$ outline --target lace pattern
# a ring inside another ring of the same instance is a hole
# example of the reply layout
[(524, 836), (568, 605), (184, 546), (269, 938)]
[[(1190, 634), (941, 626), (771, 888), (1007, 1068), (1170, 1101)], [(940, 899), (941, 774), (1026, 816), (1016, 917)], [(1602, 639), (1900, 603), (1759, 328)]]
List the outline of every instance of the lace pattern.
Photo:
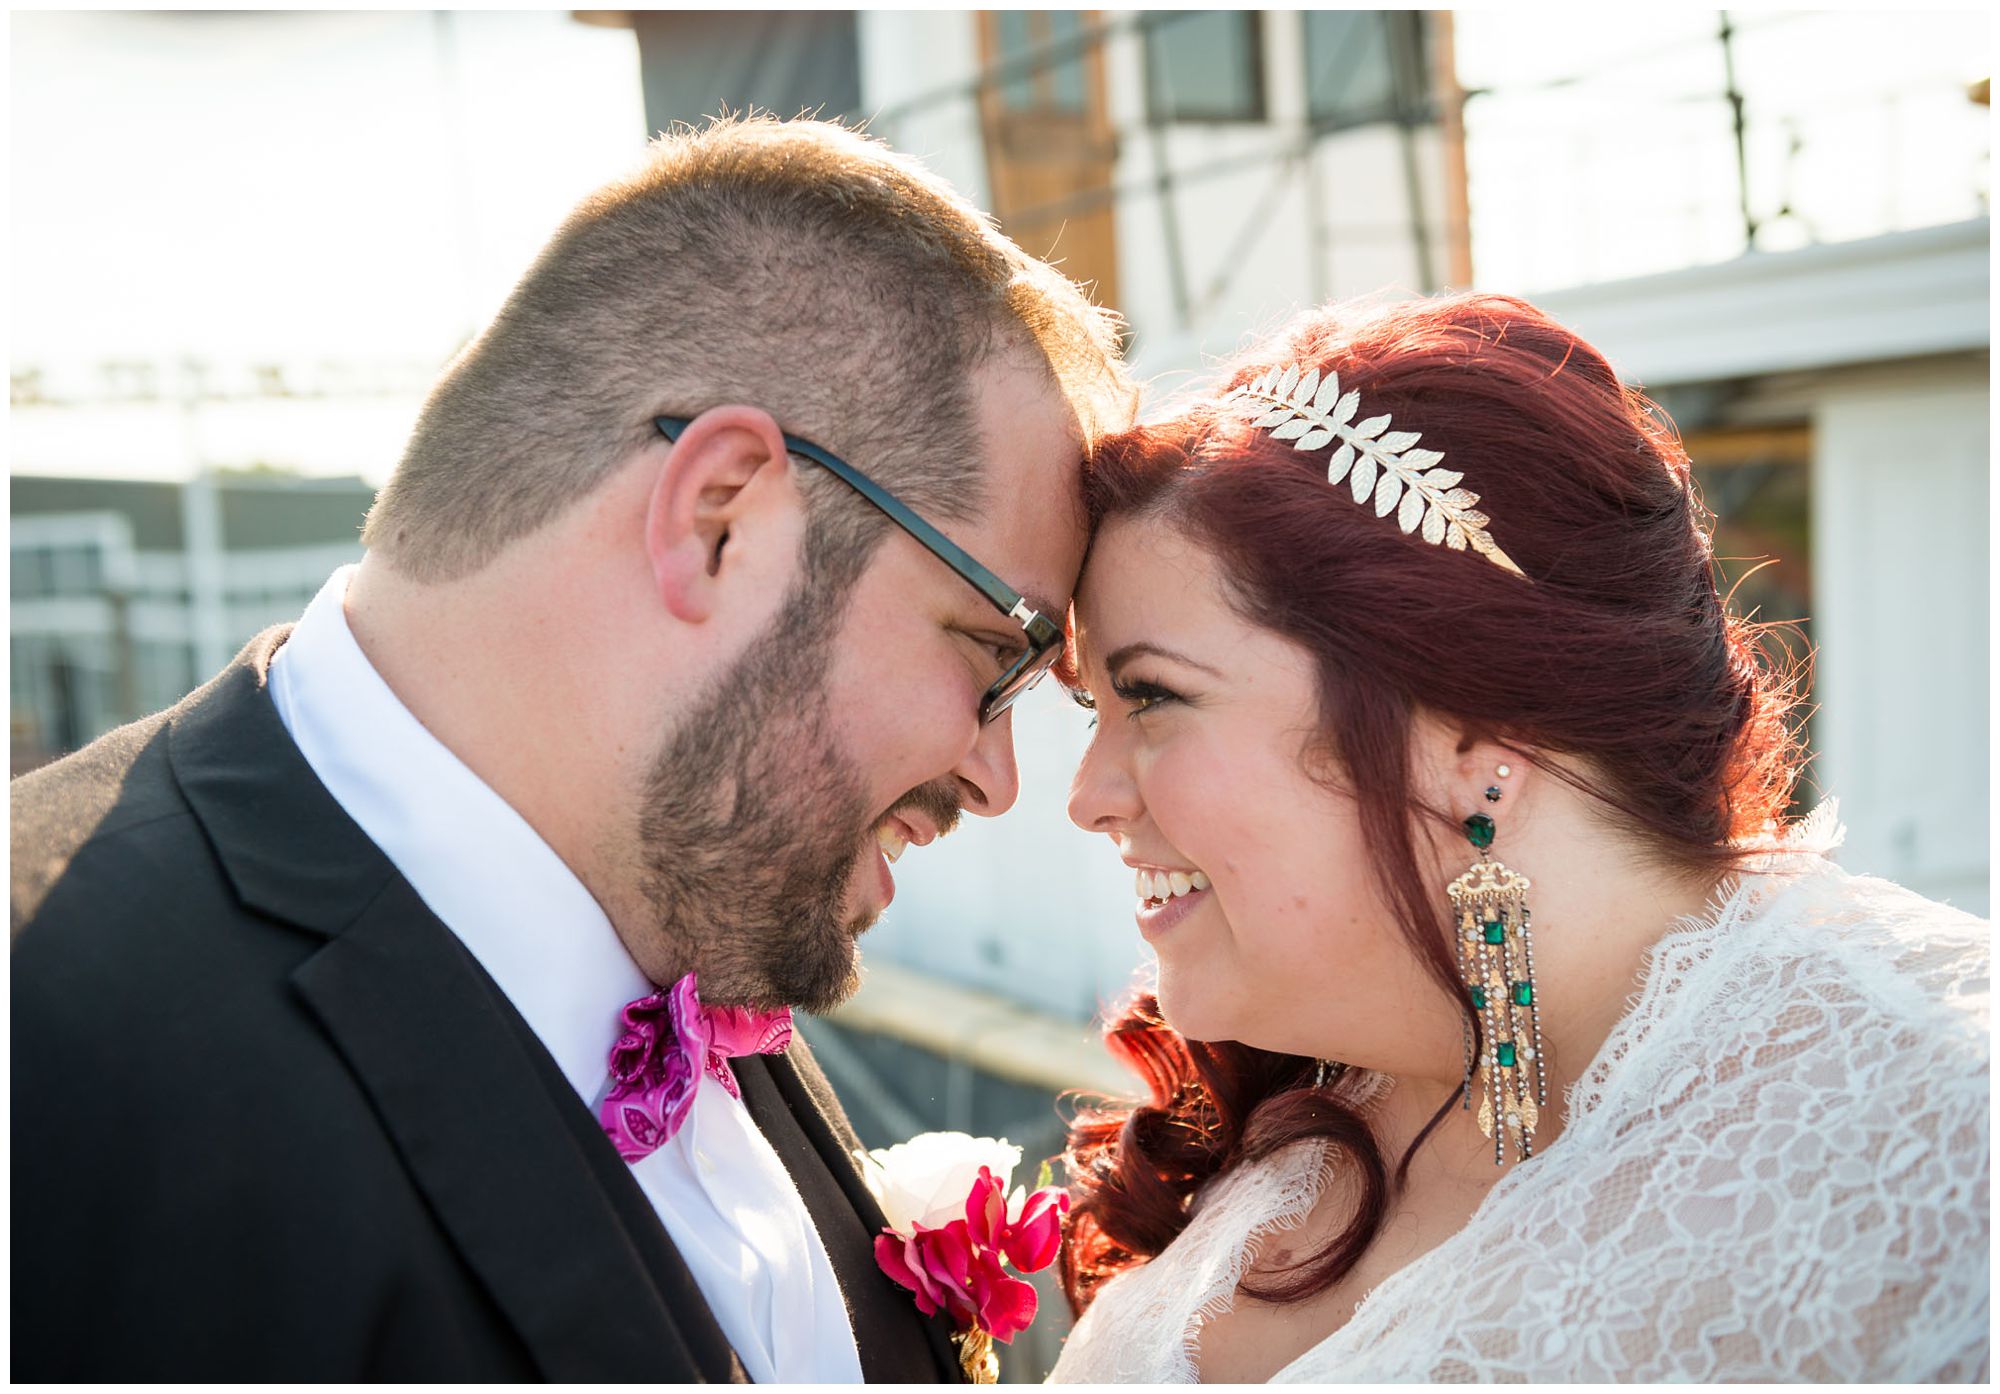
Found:
[[(1701, 918), (1680, 924), (1656, 945), (1641, 992), (1568, 1097), (1569, 1124), (1555, 1144), (1502, 1179), (1463, 1229), (1382, 1282), (1360, 1302), (1349, 1322), (1275, 1375), (1275, 1381), (1846, 1381), (1985, 1380), (1989, 1367), (1988, 929), (1984, 922), (1876, 879), (1852, 877), (1814, 855), (1836, 837), (1826, 810)], [(1197, 1378), (1199, 1330), (1234, 1301), (1236, 1283), (1262, 1235), (1299, 1224), (1319, 1194), (1326, 1144), (1307, 1141), (1210, 1183), (1187, 1230), (1159, 1257), (1108, 1282), (1076, 1327), (1052, 1378), (1064, 1382), (1186, 1382)]]

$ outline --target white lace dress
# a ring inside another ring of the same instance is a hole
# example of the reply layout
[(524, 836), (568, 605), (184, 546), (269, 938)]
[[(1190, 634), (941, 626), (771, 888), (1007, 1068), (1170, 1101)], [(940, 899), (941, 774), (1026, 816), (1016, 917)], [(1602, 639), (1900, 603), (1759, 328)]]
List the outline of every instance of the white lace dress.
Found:
[[(1988, 924), (1880, 880), (1848, 876), (1815, 852), (1835, 841), (1826, 808), (1704, 921), (1683, 923), (1656, 945), (1640, 994), (1567, 1098), (1569, 1124), (1558, 1141), (1499, 1181), (1464, 1228), (1376, 1286), (1342, 1327), (1279, 1371), (1275, 1381), (1914, 1381), (1987, 1379), (1989, 1322)], [(1322, 1185), (1325, 1144), (1310, 1140), (1216, 1179), (1199, 1195), (1189, 1227), (1160, 1256), (1105, 1283), (1069, 1338), (1052, 1380), (1099, 1383), (1196, 1381), (1202, 1322), (1230, 1307), (1250, 1243), (1307, 1215)]]

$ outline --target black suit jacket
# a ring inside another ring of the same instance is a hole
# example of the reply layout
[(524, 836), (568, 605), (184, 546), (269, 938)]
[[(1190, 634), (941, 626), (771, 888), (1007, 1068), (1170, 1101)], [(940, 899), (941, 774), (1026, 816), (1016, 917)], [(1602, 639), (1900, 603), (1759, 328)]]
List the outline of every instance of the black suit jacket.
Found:
[[(117, 731), (12, 785), (12, 1372), (18, 1379), (501, 1379), (742, 1381), (744, 1371), (639, 1186), (544, 1048), (484, 971), (321, 785), (284, 729), (263, 682), (286, 627), (259, 635), (225, 672), (173, 709)], [(947, 1329), (875, 1269), (870, 1241), (884, 1223), (850, 1156), (857, 1139), (804, 1045), (737, 1063), (745, 1104), (793, 1177), (833, 1261), (869, 1379), (927, 1382), (958, 1378)]]

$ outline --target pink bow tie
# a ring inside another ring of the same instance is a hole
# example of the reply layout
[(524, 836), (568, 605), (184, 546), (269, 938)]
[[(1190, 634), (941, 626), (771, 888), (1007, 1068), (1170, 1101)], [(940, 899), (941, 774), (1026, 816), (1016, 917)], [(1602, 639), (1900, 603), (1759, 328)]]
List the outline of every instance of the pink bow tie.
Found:
[(625, 1031), (610, 1053), (611, 1085), (599, 1108), (599, 1121), (627, 1163), (637, 1163), (674, 1136), (692, 1108), (703, 1072), (713, 1076), (735, 1098), (741, 1095), (727, 1059), (757, 1053), (772, 1054), (784, 1051), (792, 1038), (792, 1015), (789, 1007), (772, 1011), (702, 1007), (697, 994), (695, 973), (688, 973), (671, 988), (630, 1003), (622, 1012)]

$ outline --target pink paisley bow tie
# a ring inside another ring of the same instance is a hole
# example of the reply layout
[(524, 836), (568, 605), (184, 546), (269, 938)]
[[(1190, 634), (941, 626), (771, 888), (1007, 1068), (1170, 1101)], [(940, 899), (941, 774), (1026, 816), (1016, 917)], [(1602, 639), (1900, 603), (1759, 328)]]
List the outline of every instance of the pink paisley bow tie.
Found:
[(688, 973), (671, 988), (630, 1003), (621, 1015), (626, 1030), (611, 1051), (609, 1065), (612, 1083), (599, 1108), (599, 1121), (627, 1163), (637, 1163), (674, 1136), (692, 1108), (703, 1072), (711, 1075), (735, 1098), (741, 1095), (727, 1059), (757, 1053), (772, 1054), (784, 1051), (792, 1038), (792, 1014), (788, 1007), (773, 1011), (702, 1007), (697, 994), (695, 973)]

